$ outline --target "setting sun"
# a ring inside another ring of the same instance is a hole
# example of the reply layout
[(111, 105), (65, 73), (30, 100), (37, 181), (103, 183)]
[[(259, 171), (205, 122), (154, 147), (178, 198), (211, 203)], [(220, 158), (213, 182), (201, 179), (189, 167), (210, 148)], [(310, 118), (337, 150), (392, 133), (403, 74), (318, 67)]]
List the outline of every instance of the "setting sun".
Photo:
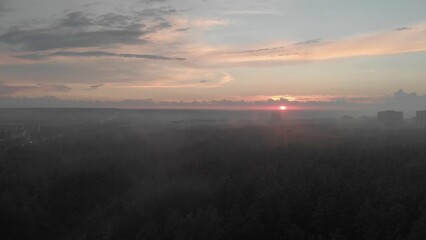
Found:
[(284, 110), (283, 111), (287, 109), (287, 107), (285, 106), (280, 106), (280, 110)]

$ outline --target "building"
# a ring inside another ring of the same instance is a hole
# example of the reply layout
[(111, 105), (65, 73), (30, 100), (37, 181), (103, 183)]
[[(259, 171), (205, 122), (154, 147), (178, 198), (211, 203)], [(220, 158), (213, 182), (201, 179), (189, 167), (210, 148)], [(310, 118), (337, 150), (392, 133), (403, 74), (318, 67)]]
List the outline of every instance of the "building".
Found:
[(416, 124), (419, 126), (426, 127), (426, 110), (424, 111), (417, 111), (416, 114)]
[(377, 115), (377, 119), (379, 123), (383, 126), (388, 127), (399, 127), (403, 126), (403, 112), (390, 110), (391, 111), (386, 111), (378, 112)]

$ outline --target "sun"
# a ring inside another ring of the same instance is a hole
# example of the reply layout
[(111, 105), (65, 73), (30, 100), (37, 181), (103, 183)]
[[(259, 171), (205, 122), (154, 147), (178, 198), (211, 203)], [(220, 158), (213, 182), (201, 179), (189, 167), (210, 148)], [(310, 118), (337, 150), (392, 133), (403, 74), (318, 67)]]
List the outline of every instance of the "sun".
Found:
[(281, 111), (282, 110), (283, 111), (287, 109), (287, 107), (285, 106), (281, 106), (279, 107)]

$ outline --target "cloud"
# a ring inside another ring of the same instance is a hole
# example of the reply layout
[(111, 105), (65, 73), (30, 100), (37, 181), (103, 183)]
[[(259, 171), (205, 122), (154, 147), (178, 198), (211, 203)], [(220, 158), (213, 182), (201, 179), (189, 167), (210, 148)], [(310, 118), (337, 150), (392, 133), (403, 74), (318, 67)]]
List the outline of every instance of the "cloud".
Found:
[(156, 32), (163, 29), (167, 29), (172, 27), (172, 25), (168, 22), (163, 21), (158, 24), (152, 26), (148, 28), (149, 32)]
[(426, 110), (426, 95), (420, 95), (415, 92), (411, 92), (411, 93), (405, 91), (401, 89), (397, 90), (393, 95), (389, 96), (386, 97), (384, 101), (384, 105), (386, 109), (392, 109), (404, 111), (413, 111), (411, 112), (422, 110)]
[(138, 3), (161, 3), (168, 2), (171, 0), (138, 0)]
[(35, 89), (38, 91), (46, 93), (47, 92), (70, 92), (72, 89), (69, 87), (65, 85), (46, 84), (38, 84)]
[(116, 27), (120, 28), (125, 27), (130, 24), (130, 22), (134, 20), (134, 17), (126, 15), (119, 14), (113, 13), (108, 13), (101, 15), (96, 18), (96, 22), (99, 26), (108, 27)]
[(176, 29), (175, 31), (180, 32), (185, 32), (190, 30), (192, 28), (178, 28), (180, 29)]
[(80, 7), (82, 8), (86, 8), (99, 5), (102, 3), (100, 2), (94, 2), (90, 3), (84, 4)]
[(405, 31), (413, 29), (410, 27), (399, 27), (394, 29), (396, 31)]
[(46, 54), (34, 54), (20, 55), (15, 57), (20, 59), (35, 60), (44, 60), (50, 57), (109, 57), (132, 58), (143, 59), (158, 60), (175, 60), (180, 61), (185, 60), (185, 58), (173, 57), (167, 57), (158, 55), (140, 54), (115, 53), (112, 52), (98, 51), (76, 52), (70, 51), (60, 51)]
[(313, 61), (318, 61), (341, 58), (345, 58), (365, 56), (376, 56), (415, 52), (421, 52), (426, 51), (426, 24), (420, 24), (409, 28), (407, 27), (399, 31), (394, 30), (353, 36), (342, 39), (328, 40), (313, 39), (301, 42), (293, 42), (285, 41), (268, 44), (258, 44), (254, 46), (201, 46), (199, 50), (194, 50), (194, 53), (198, 51), (192, 58), (199, 58), (199, 63), (203, 63), (203, 58), (205, 65), (218, 67), (225, 66), (245, 65), (252, 66), (260, 66)]
[(41, 51), (57, 49), (78, 48), (101, 47), (120, 45), (127, 45), (142, 44), (148, 41), (142, 38), (147, 34), (155, 32), (165, 28), (170, 28), (171, 24), (164, 20), (158, 23), (148, 27), (143, 23), (143, 19), (147, 16), (143, 13), (147, 11), (153, 16), (168, 14), (173, 10), (168, 9), (153, 9), (136, 12), (132, 15), (128, 15), (113, 13), (109, 13), (98, 16), (91, 16), (85, 12), (79, 11), (70, 12), (57, 22), (49, 26), (42, 28), (34, 28), (12, 27), (6, 32), (0, 35), (0, 42), (14, 46), (20, 46), (23, 50), (32, 51)]
[(64, 27), (79, 28), (91, 26), (95, 25), (95, 24), (94, 20), (88, 17), (86, 13), (80, 11), (77, 11), (69, 13), (64, 17), (66, 18), (61, 19), (59, 26), (60, 27)]
[(47, 54), (26, 54), (24, 55), (20, 55), (15, 57), (19, 59), (32, 60), (44, 60), (49, 58), (49, 55)]
[(307, 45), (319, 43), (321, 40), (322, 39), (311, 39), (306, 41), (300, 42), (295, 43), (295, 45)]
[(6, 6), (6, 1), (2, 0), (0, 0), (0, 16), (4, 13), (10, 11), (11, 9), (7, 7)]
[[(43, 84), (100, 84), (112, 82), (131, 82), (137, 79), (141, 79), (141, 74), (143, 73), (144, 63), (140, 64), (132, 63), (122, 63), (122, 61), (104, 61), (94, 62), (89, 59), (79, 59), (72, 62), (66, 62), (62, 61), (22, 64), (18, 64), (0, 65), (0, 71), (2, 75), (2, 79), (6, 79), (15, 83), (26, 84), (24, 83)], [(148, 80), (152, 80), (153, 76), (149, 76)], [(142, 73), (140, 73), (140, 68), (142, 68)]]
[(231, 11), (225, 11), (224, 14), (229, 15), (265, 15), (280, 15), (283, 13), (278, 11), (264, 10), (233, 10)]
[(165, 89), (182, 88), (214, 88), (223, 86), (233, 81), (233, 77), (224, 71), (212, 70), (196, 69), (180, 67), (181, 68), (172, 68), (165, 67), (155, 70), (161, 72), (160, 76), (156, 75), (152, 77), (153, 81), (145, 81), (143, 82), (137, 81), (133, 84), (128, 85), (123, 87), (134, 89), (151, 89), (155, 88), (159, 89), (161, 88)]
[(255, 53), (269, 51), (273, 51), (283, 49), (287, 47), (285, 46), (278, 46), (280, 47), (275, 47), (265, 48), (255, 49), (245, 50), (237, 52), (238, 53)]
[(167, 7), (163, 6), (164, 7), (152, 8), (147, 8), (142, 10), (134, 11), (133, 14), (141, 18), (161, 18), (168, 15), (173, 15), (177, 13), (179, 11), (176, 9), (171, 7)]
[(6, 43), (10, 45), (18, 45), (22, 46), (24, 50), (33, 51), (40, 51), (56, 49), (71, 48), (94, 47), (109, 46), (119, 44), (138, 44), (147, 42), (139, 38), (139, 37), (147, 33), (142, 31), (136, 26), (129, 26), (129, 29), (91, 31), (85, 32), (77, 32), (57, 31), (53, 29), (39, 29), (27, 30), (16, 28), (17, 29), (12, 29), (0, 36), (0, 42)]
[[(103, 85), (108, 86), (105, 91), (112, 89), (120, 89), (123, 91), (135, 91), (138, 89), (154, 89), (215, 88), (222, 87), (233, 81), (233, 77), (225, 71), (213, 69), (194, 68), (183, 61), (168, 61), (166, 63), (155, 61), (139, 61), (135, 59), (99, 58), (96, 62), (89, 58), (84, 57), (82, 58), (72, 58), (68, 60), (61, 59), (57, 59), (50, 61), (32, 61), (25, 64), (20, 64), (0, 65), (0, 70), (3, 79), (7, 79), (11, 82), (22, 84), (30, 83), (37, 84), (62, 85), (68, 85), (73, 87), (73, 89), (86, 89), (90, 86)], [(207, 82), (199, 82), (204, 80)]]
[(0, 95), (12, 95), (16, 93), (25, 92), (31, 92), (38, 91), (46, 93), (47, 92), (68, 92), (72, 90), (68, 86), (62, 85), (39, 84), (35, 85), (29, 85), (31, 84), (25, 85), (15, 85), (5, 84), (1, 82), (0, 83)]
[(94, 90), (98, 90), (96, 89), (100, 88), (104, 86), (104, 84), (100, 84), (96, 85), (93, 85), (91, 86), (87, 89), (85, 89), (91, 91)]
[(195, 19), (192, 24), (197, 27), (205, 28), (209, 28), (215, 26), (225, 25), (229, 24), (229, 22), (224, 20), (210, 19)]
[[(85, 94), (84, 89), (97, 90), (102, 93), (114, 88), (191, 88), (211, 88), (223, 86), (234, 79), (224, 71), (193, 67), (185, 53), (192, 50), (193, 36), (201, 33), (211, 26), (226, 24), (222, 21), (218, 20), (172, 16), (180, 12), (174, 8), (166, 6), (144, 5), (145, 9), (140, 10), (137, 6), (128, 10), (119, 10), (111, 12), (104, 12), (100, 9), (92, 12), (87, 12), (91, 9), (69, 10), (54, 19), (50, 18), (48, 22), (37, 22), (12, 27), (0, 34), (0, 44), (14, 50), (3, 52), (0, 56), (0, 71), (3, 79), (18, 84), (25, 84), (30, 83), (39, 90), (43, 89), (47, 92), (54, 92), (54, 86), (70, 86), (74, 89), (56, 88), (57, 92), (64, 92), (73, 90), (72, 94)], [(185, 33), (190, 29), (194, 30), (189, 34)]]
[(0, 95), (10, 95), (15, 93), (24, 91), (31, 90), (35, 88), (34, 86), (16, 86), (4, 84), (1, 81), (0, 84)]

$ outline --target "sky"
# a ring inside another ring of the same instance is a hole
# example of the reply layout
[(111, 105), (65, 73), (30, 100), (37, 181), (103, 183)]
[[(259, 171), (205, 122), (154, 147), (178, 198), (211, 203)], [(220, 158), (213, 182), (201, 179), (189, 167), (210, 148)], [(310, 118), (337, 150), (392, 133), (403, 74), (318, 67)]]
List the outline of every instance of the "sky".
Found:
[(426, 98), (426, 0), (401, 1), (397, 0), (354, 1), (344, 0), (233, 0), (94, 0), (0, 0), (0, 102), (0, 106), (14, 106), (27, 99), (55, 99), (59, 102), (100, 102), (147, 101), (183, 103), (199, 101), (238, 103), (284, 99), (295, 102), (331, 102), (338, 105), (343, 101), (359, 104), (388, 103), (402, 94), (420, 105)]

